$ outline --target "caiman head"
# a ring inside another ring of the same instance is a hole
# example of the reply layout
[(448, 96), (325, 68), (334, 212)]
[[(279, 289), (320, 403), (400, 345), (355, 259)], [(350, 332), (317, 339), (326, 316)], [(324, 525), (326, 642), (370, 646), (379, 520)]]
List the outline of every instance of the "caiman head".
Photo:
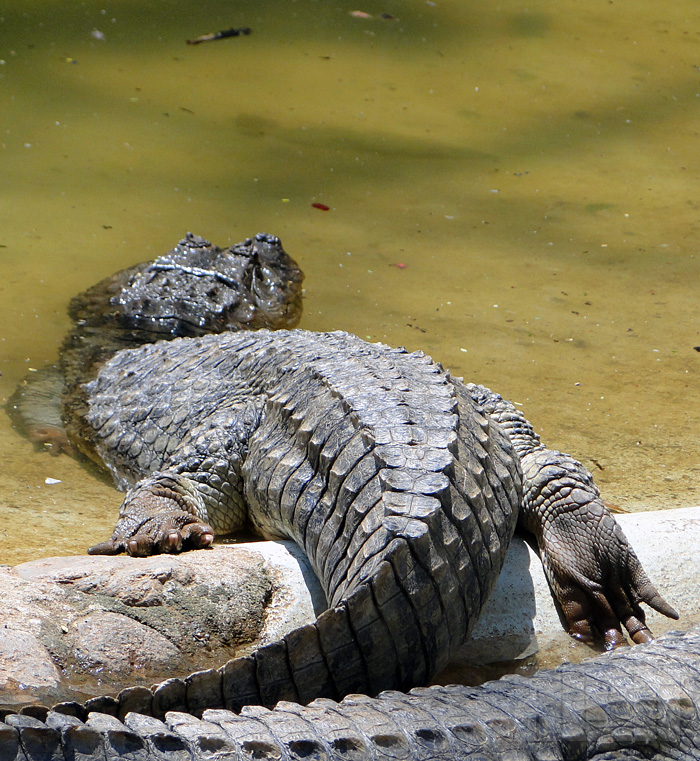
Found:
[(111, 304), (118, 309), (118, 318), (123, 327), (161, 334), (165, 337), (180, 336), (193, 336), (239, 329), (276, 328), (291, 328), (299, 322), (302, 310), (301, 297), (303, 274), (294, 260), (286, 253), (277, 237), (262, 233), (224, 250), (189, 232), (170, 252), (132, 270), (122, 289), (111, 297)]

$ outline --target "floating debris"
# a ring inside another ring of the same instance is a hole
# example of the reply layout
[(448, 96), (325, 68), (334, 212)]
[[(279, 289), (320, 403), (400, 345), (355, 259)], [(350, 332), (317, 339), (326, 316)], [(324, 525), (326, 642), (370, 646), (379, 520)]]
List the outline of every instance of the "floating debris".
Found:
[(203, 35), (191, 40), (187, 40), (187, 45), (196, 45), (205, 42), (214, 41), (226, 38), (232, 37), (250, 35), (253, 29), (246, 27), (243, 28), (233, 28)]
[(331, 209), (328, 205), (321, 203), (317, 202), (311, 204), (312, 207), (323, 211), (327, 211)]
[[(375, 18), (371, 13), (358, 10), (350, 11), (350, 15), (354, 18), (364, 19), (366, 20)], [(384, 12), (384, 13), (379, 14), (378, 18), (386, 20), (390, 20), (394, 21), (399, 19), (397, 17), (389, 13)]]

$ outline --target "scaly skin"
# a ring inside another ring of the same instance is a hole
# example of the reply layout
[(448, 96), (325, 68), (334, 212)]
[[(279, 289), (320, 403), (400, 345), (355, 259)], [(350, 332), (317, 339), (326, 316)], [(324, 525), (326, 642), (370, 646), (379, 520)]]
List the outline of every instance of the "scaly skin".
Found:
[(508, 434), (522, 465), (524, 484), (524, 494), (519, 519), (520, 525), (536, 537), (548, 582), (562, 609), (569, 633), (576, 638), (589, 643), (602, 636), (607, 650), (624, 644), (623, 626), (636, 644), (652, 641), (652, 635), (645, 623), (644, 613), (639, 603), (643, 601), (666, 616), (677, 618), (677, 614), (652, 585), (618, 524), (602, 501), (590, 472), (569, 455), (545, 447), (530, 424), (513, 404), (483, 386), (468, 384), (467, 388), (477, 403), (501, 425)]
[[(526, 440), (512, 429), (490, 400), (499, 399), (513, 419), (513, 408), (485, 389), (465, 386), (423, 355), (369, 343), (344, 333), (322, 334), (303, 331), (259, 331), (171, 341), (117, 354), (85, 389), (91, 404), (86, 421), (94, 449), (127, 493), (113, 537), (90, 551), (140, 555), (208, 545), (216, 532), (237, 531), (248, 521), (264, 538), (291, 538), (305, 551), (325, 590), (330, 607), (315, 623), (231, 665), (212, 699), (228, 709), (250, 704), (274, 705), (280, 699), (299, 701), (393, 688), (406, 689), (429, 680), (465, 641), (497, 576), (520, 509), (523, 522), (537, 533), (543, 560), (575, 635), (581, 620), (611, 647), (620, 642), (622, 624), (639, 640), (644, 617), (639, 600), (675, 616), (650, 583), (621, 531), (600, 531), (616, 523), (610, 514), (594, 512), (577, 495), (593, 488), (589, 473), (571, 458), (545, 449), (532, 432)], [(170, 682), (154, 690), (154, 714), (163, 715), (166, 707), (196, 704), (199, 681), (183, 685)], [(613, 567), (616, 574), (601, 592), (597, 584)], [(547, 468), (530, 468), (540, 457), (551, 463)], [(580, 620), (578, 600), (589, 605)], [(522, 482), (521, 462), (530, 475)]]
[(162, 721), (134, 712), (114, 716), (95, 712), (88, 714), (74, 706), (61, 706), (62, 711), (74, 709), (77, 716), (34, 709), (33, 715), (8, 715), (0, 726), (0, 757), (5, 761), (95, 761), (125, 756), (132, 761), (201, 761), (215, 759), (305, 759), (309, 761), (336, 761), (407, 758), (440, 761), (530, 759), (545, 761), (688, 761), (700, 759), (700, 635), (697, 631), (666, 636), (653, 644), (618, 650), (577, 665), (564, 665), (552, 671), (541, 671), (530, 679), (512, 676), (475, 688), (458, 686), (422, 688), (406, 694), (388, 692), (375, 699), (352, 695), (339, 703), (321, 698), (304, 707), (285, 701), (271, 711), (252, 705), (238, 715), (222, 709), (206, 710), (200, 720), (188, 713), (172, 712)]
[(247, 521), (266, 538), (291, 538), (305, 551), (325, 591), (330, 607), (314, 624), (234, 664), (240, 672), (227, 688), (226, 705), (273, 704), (280, 699), (306, 700), (420, 685), (442, 668), (468, 635), (501, 568), (521, 500), (521, 471), (503, 432), (476, 409), (465, 389), (424, 355), (367, 343), (345, 333), (320, 334), (303, 331), (259, 331), (177, 340), (117, 354), (88, 387), (90, 436), (100, 457), (122, 485), (136, 484), (128, 491), (113, 538), (92, 551), (143, 553), (177, 550), (180, 543), (207, 541), (213, 532), (238, 531)]

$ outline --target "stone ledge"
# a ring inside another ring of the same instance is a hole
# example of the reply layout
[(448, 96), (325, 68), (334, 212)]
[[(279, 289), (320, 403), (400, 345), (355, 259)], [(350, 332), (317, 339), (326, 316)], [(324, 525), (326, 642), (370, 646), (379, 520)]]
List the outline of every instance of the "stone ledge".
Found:
[[(114, 692), (137, 677), (144, 684), (214, 666), (282, 636), (288, 631), (313, 620), (325, 606), (323, 594), (301, 552), (290, 542), (259, 542), (243, 544), (220, 544), (211, 550), (141, 559), (91, 556), (43, 559), (0, 569), (4, 603), (0, 618), (0, 706), (64, 698), (66, 686), (88, 694)], [(474, 680), (473, 667), (496, 662), (525, 660), (539, 650), (537, 664), (550, 666), (565, 660), (581, 660), (593, 652), (564, 634), (537, 556), (521, 539), (515, 539), (509, 551), (504, 569), (471, 637), (441, 680)], [(647, 618), (654, 633), (689, 627), (700, 620), (694, 550), (700, 543), (700, 507), (616, 516), (655, 585), (682, 616), (676, 623), (652, 611)]]

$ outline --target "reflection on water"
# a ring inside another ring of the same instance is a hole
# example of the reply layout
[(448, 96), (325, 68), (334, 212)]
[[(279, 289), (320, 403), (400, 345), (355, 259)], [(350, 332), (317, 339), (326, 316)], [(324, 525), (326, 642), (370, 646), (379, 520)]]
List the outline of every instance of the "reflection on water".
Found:
[[(506, 2), (491, 6), (467, 0), (370, 1), (361, 6), (314, 0), (172, 3), (8, 1), (0, 18), (0, 398), (6, 398), (26, 372), (53, 359), (67, 323), (64, 312), (68, 298), (109, 273), (166, 251), (189, 229), (223, 245), (262, 230), (276, 233), (307, 272), (304, 328), (349, 330), (363, 337), (424, 349), (458, 374), (491, 386), (521, 404), (548, 444), (573, 452), (592, 469), (607, 499), (632, 510), (700, 503), (697, 393), (700, 332), (694, 297), (698, 280), (697, 115), (700, 102), (695, 4), (621, 0), (605, 4)], [(109, 532), (120, 496), (70, 459), (33, 451), (0, 416), (0, 563), (80, 551)], [(190, 47), (184, 40), (231, 26), (250, 26), (253, 34)], [(359, 8), (372, 18), (350, 15)]]

